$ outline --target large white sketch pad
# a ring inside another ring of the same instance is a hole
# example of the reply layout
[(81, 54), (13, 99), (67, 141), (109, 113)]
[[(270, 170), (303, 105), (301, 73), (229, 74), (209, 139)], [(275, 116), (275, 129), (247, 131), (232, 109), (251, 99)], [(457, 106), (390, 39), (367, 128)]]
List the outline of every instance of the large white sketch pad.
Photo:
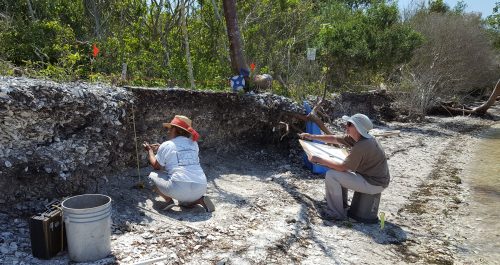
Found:
[(343, 149), (330, 146), (324, 144), (307, 141), (301, 140), (299, 138), (299, 142), (306, 153), (306, 154), (310, 155), (314, 155), (320, 157), (334, 160), (335, 162), (342, 163), (345, 159), (347, 155), (345, 151)]

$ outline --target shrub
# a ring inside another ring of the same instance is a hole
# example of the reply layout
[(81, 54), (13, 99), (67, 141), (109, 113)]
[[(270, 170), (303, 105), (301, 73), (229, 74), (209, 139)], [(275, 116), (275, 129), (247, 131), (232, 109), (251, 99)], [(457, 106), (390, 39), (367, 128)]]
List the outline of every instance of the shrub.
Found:
[(340, 5), (333, 9), (330, 18), (330, 23), (323, 24), (319, 33), (320, 55), (329, 72), (328, 77), (335, 87), (339, 87), (346, 83), (357, 86), (371, 83), (378, 76), (388, 76), (396, 66), (409, 61), (415, 48), (422, 42), (421, 36), (409, 27), (400, 23), (398, 10), (396, 5), (388, 5), (383, 2), (379, 3), (375, 2), (364, 9), (352, 10)]
[(492, 87), (498, 76), (498, 66), (496, 65), (494, 53), (487, 37), (485, 29), (481, 25), (480, 17), (475, 14), (435, 13), (419, 12), (409, 21), (413, 28), (425, 36), (426, 41), (416, 52), (410, 63), (401, 69), (403, 79), (400, 87), (409, 89), (411, 95), (405, 99), (407, 106), (420, 113), (424, 113), (439, 100), (446, 100), (461, 101), (474, 91), (487, 87)]

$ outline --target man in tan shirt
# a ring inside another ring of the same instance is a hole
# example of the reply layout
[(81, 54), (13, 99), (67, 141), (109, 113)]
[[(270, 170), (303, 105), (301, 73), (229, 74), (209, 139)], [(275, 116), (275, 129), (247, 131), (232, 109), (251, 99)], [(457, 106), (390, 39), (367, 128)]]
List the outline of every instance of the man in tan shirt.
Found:
[(326, 174), (325, 179), (326, 199), (328, 207), (326, 213), (328, 217), (339, 220), (345, 220), (347, 217), (347, 204), (346, 197), (341, 194), (347, 194), (347, 189), (369, 194), (376, 194), (381, 192), (389, 185), (390, 177), (386, 156), (378, 141), (369, 134), (369, 130), (373, 129), (373, 125), (369, 118), (365, 115), (359, 113), (350, 117), (346, 116), (341, 117), (346, 121), (345, 129), (346, 131), (346, 136), (324, 135), (312, 135), (307, 133), (303, 133), (299, 135), (302, 139), (318, 140), (327, 143), (339, 144), (351, 147), (351, 150), (344, 162), (340, 163), (326, 158), (311, 155), (307, 158), (313, 163), (320, 164), (331, 169)]

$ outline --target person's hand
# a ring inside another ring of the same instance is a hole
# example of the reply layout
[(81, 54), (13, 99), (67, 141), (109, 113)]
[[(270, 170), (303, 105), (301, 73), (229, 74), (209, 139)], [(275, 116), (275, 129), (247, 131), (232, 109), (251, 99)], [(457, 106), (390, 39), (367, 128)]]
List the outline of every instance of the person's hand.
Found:
[(310, 139), (311, 134), (307, 133), (301, 133), (297, 135), (302, 139)]
[(308, 160), (312, 163), (316, 164), (320, 164), (320, 163), (322, 160), (322, 158), (318, 157), (319, 156), (309, 154), (308, 156)]
[(153, 149), (153, 148), (149, 143), (145, 142), (144, 141), (143, 146), (145, 151), (150, 152), (148, 151)]
[(160, 146), (160, 144), (158, 143), (154, 143), (156, 144), (152, 144), (150, 145), (152, 150), (156, 153), (158, 149)]

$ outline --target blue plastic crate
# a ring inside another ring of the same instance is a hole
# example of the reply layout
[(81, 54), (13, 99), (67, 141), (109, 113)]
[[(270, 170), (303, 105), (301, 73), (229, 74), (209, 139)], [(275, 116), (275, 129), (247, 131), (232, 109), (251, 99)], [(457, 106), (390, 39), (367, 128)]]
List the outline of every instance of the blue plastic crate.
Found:
[[(313, 173), (318, 174), (322, 174), (327, 172), (328, 168), (326, 167), (314, 164), (309, 161), (306, 154), (304, 152), (303, 158), (306, 168), (310, 169)], [(306, 132), (312, 134), (321, 134), (321, 131), (318, 125), (313, 122), (309, 121), (307, 122), (306, 123)], [(308, 103), (304, 100), (304, 107), (306, 111), (306, 114), (309, 114), (312, 110)], [(315, 140), (312, 142), (316, 142), (321, 143), (321, 141), (317, 141)]]

